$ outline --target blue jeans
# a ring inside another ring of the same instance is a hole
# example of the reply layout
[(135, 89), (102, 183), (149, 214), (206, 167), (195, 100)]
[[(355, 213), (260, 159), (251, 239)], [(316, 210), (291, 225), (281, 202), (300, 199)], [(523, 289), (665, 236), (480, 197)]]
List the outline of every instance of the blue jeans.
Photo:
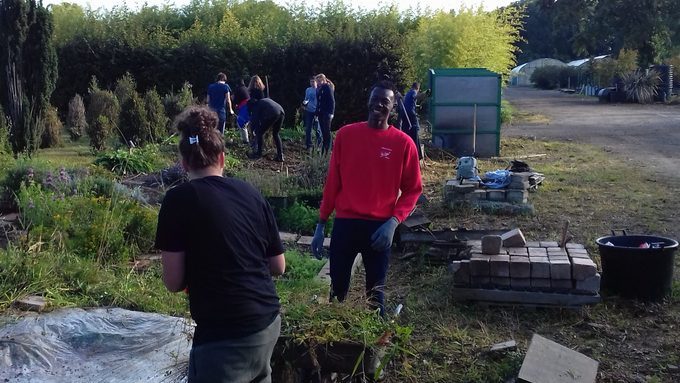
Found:
[(385, 221), (379, 221), (356, 219), (349, 219), (335, 218), (333, 226), (333, 230), (331, 238), (330, 257), (331, 299), (335, 297), (340, 301), (344, 300), (348, 292), (353, 264), (357, 254), (361, 253), (366, 275), (366, 292), (369, 302), (372, 306), (380, 309), (380, 313), (384, 316), (384, 286), (389, 264), (390, 250), (376, 251), (372, 249), (370, 237)]
[(274, 347), (280, 334), (281, 317), (277, 316), (275, 320), (266, 328), (254, 334), (239, 338), (207, 343), (191, 348), (188, 377), (188, 383), (206, 383), (210, 382), (237, 383), (271, 383), (271, 369), (270, 362)]
[(321, 144), (321, 132), (319, 124), (318, 118), (316, 118), (315, 112), (311, 112), (306, 110), (304, 112), (304, 116), (305, 140), (306, 149), (310, 149), (312, 146), (312, 130), (313, 128), (316, 136), (316, 142), (315, 147), (319, 147)]

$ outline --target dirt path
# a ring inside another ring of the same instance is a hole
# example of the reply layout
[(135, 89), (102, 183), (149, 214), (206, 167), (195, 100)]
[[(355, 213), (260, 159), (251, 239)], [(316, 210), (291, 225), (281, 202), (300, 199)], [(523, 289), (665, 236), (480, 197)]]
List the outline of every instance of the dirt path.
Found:
[(520, 121), (504, 128), (503, 134), (513, 136), (534, 136), (538, 139), (547, 139), (570, 140), (601, 146), (606, 150), (622, 155), (630, 161), (631, 165), (644, 164), (658, 177), (663, 177), (680, 185), (680, 152), (677, 147), (680, 143), (680, 105), (600, 104), (596, 98), (562, 93), (558, 91), (548, 91), (522, 87), (510, 87), (504, 90), (504, 96), (517, 110), (547, 117), (549, 122), (532, 122)]

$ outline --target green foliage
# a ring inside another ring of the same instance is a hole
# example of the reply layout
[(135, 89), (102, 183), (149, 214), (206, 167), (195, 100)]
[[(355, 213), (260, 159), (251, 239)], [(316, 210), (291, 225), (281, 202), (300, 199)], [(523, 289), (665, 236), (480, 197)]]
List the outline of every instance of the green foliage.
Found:
[(51, 106), (46, 109), (44, 118), (43, 119), (44, 126), (43, 130), (41, 143), (40, 147), (43, 148), (56, 147), (62, 145), (62, 132), (64, 128), (57, 111), (54, 107)]
[(101, 166), (117, 174), (122, 175), (145, 173), (151, 172), (158, 169), (163, 165), (159, 160), (159, 150), (157, 145), (149, 145), (138, 148), (120, 149), (102, 152), (98, 154), (94, 164)]
[(123, 198), (115, 193), (112, 198), (98, 197), (82, 194), (66, 195), (44, 189), (36, 184), (21, 187), (18, 196), (19, 206), (22, 213), (22, 224), (28, 232), (28, 242), (41, 243), (55, 251), (70, 251), (82, 257), (95, 260), (103, 264), (110, 264), (128, 260), (136, 254), (149, 251), (153, 246), (152, 239), (155, 233), (156, 212), (133, 201)]
[[(192, 87), (190, 83), (185, 81), (182, 86), (179, 92), (176, 93), (171, 90), (169, 93), (164, 96), (163, 103), (166, 115), (171, 121), (187, 107), (194, 103), (194, 99), (192, 91)], [(176, 133), (171, 130), (171, 125), (168, 125), (168, 132), (171, 134)]]
[(645, 71), (637, 70), (623, 75), (622, 80), (626, 94), (626, 98), (631, 101), (643, 104), (654, 102), (654, 98), (658, 93), (658, 89), (661, 81), (658, 72), (651, 70)]
[(290, 195), (294, 192), (295, 178), (276, 172), (249, 172), (245, 171), (236, 175), (236, 177), (242, 179), (250, 184), (261, 192), (264, 197), (286, 197)]
[(308, 254), (297, 252), (299, 251), (288, 251), (285, 253), (286, 267), (286, 271), (284, 277), (286, 280), (309, 281), (316, 278), (326, 261), (324, 260), (318, 260)]
[(162, 99), (155, 89), (149, 89), (144, 95), (144, 102), (147, 115), (146, 121), (147, 125), (144, 130), (144, 134), (147, 138), (146, 142), (160, 142), (166, 135), (169, 123), (169, 118), (166, 116)]
[(618, 58), (607, 58), (596, 61), (591, 65), (593, 80), (594, 84), (604, 87), (610, 86), (614, 83), (616, 78), (620, 78), (624, 75), (634, 71), (637, 67), (637, 61), (638, 55), (636, 51), (624, 49), (619, 52)]
[(318, 209), (311, 208), (301, 203), (295, 202), (290, 206), (279, 211), (277, 218), (277, 222), (280, 229), (283, 230), (306, 234), (313, 234), (314, 229), (319, 217), (319, 213)]
[(120, 121), (119, 128), (121, 142), (126, 145), (133, 146), (141, 145), (146, 142), (148, 138), (144, 130), (148, 125), (147, 114), (145, 108), (144, 101), (136, 91), (130, 94), (125, 103), (121, 105)]
[(85, 106), (82, 97), (78, 94), (76, 94), (69, 103), (68, 113), (66, 126), (72, 141), (78, 141), (88, 129), (88, 123), (87, 125)]
[(301, 164), (299, 171), (297, 172), (297, 178), (299, 187), (305, 190), (312, 191), (321, 191), (325, 182), (328, 170), (329, 160), (329, 154), (324, 155), (318, 152), (313, 152), (312, 154), (304, 158), (304, 160)]
[(514, 114), (514, 108), (507, 100), (503, 99), (501, 102), (501, 123), (504, 124), (508, 124), (512, 122), (513, 112)]
[(115, 86), (114, 93), (118, 101), (119, 105), (125, 105), (134, 95), (138, 95), (136, 90), (137, 86), (134, 77), (127, 71), (122, 77), (117, 80)]
[(0, 153), (11, 153), (11, 147), (9, 139), (9, 133), (10, 129), (9, 125), (9, 121), (3, 110), (0, 104)]
[(108, 140), (115, 129), (117, 129), (119, 119), (120, 107), (115, 96), (111, 91), (99, 89), (96, 84), (96, 79), (93, 78), (93, 84), (90, 89), (89, 103), (86, 116), (87, 116), (88, 129), (87, 132), (90, 139), (90, 145), (96, 150), (101, 150), (105, 148)]
[(0, 105), (6, 112), (11, 122), (11, 135), (9, 135), (14, 155), (26, 151), (30, 154), (36, 150), (40, 144), (43, 126), (42, 121), (56, 82), (57, 68), (57, 57), (51, 41), (52, 25), (50, 15), (46, 8), (32, 0), (8, 0), (0, 2), (0, 40), (5, 44), (0, 53)]
[(3, 292), (0, 302), (0, 311), (6, 310), (16, 299), (32, 294), (43, 295), (50, 303), (50, 308), (76, 306), (81, 307), (104, 306), (114, 306), (134, 310), (165, 313), (171, 315), (184, 315), (186, 311), (186, 299), (183, 294), (174, 294), (167, 291), (162, 284), (160, 267), (155, 266), (141, 272), (131, 272), (127, 264), (106, 266), (69, 252), (37, 251), (11, 247), (0, 252), (0, 288)]
[(511, 68), (515, 66), (515, 54), (517, 50), (515, 43), (520, 40), (521, 18), (521, 10), (512, 6), (492, 12), (485, 12), (480, 9), (463, 8), (458, 13), (439, 11), (430, 18), (421, 19), (416, 30), (412, 36), (410, 43), (416, 61), (415, 65), (421, 81), (425, 79), (428, 68), (469, 67), (467, 68), (481, 67), (486, 68), (507, 77)]
[(534, 86), (543, 89), (567, 88), (568, 86), (575, 87), (577, 84), (579, 76), (578, 69), (568, 66), (546, 66), (535, 69), (530, 78), (530, 81), (534, 83)]

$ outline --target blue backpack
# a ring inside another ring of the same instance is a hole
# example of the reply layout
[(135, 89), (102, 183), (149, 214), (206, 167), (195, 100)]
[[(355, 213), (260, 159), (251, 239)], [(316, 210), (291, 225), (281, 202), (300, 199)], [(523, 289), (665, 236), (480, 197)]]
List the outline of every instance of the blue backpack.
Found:
[(457, 162), (456, 169), (456, 178), (460, 180), (465, 179), (478, 179), (478, 175), (477, 162), (476, 158), (469, 156), (464, 157), (460, 157)]

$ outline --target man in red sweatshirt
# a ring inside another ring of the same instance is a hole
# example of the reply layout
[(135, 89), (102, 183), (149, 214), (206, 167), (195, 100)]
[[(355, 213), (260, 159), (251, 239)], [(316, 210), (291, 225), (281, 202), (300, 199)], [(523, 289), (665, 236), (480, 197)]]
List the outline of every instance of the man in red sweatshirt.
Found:
[(391, 246), (395, 229), (412, 211), (422, 191), (422, 187), (418, 155), (413, 141), (409, 136), (388, 123), (389, 114), (395, 106), (395, 93), (391, 81), (382, 81), (373, 86), (368, 103), (368, 121), (346, 125), (338, 131), (334, 143), (320, 209), (320, 215), (312, 244), (312, 253), (319, 258), (323, 252), (324, 226), (331, 213), (336, 212), (331, 240), (330, 257), (331, 297), (343, 302), (348, 292), (352, 266), (357, 254), (361, 252), (366, 274), (366, 290), (370, 303), (384, 314), (384, 297), (383, 288), (387, 272)]

